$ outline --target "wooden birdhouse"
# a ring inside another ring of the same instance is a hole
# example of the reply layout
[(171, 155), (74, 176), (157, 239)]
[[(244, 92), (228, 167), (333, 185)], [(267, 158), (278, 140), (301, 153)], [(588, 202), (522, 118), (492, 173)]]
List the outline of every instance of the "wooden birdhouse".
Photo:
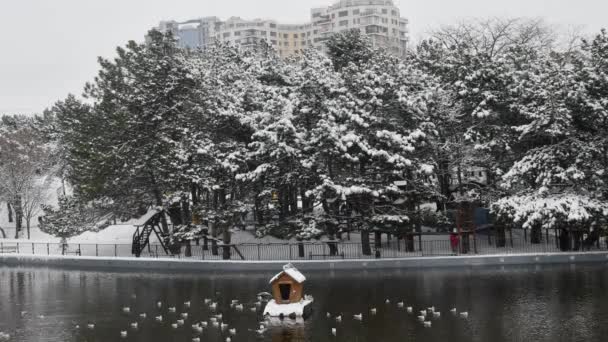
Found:
[(290, 318), (307, 317), (311, 312), (311, 305), (314, 300), (312, 296), (303, 294), (303, 284), (307, 278), (291, 264), (283, 265), (283, 271), (277, 274), (269, 281), (272, 288), (272, 295), (273, 299), (268, 302), (264, 310), (264, 316), (277, 317), (292, 317)]
[(304, 275), (297, 270), (293, 265), (288, 264), (283, 267), (283, 271), (274, 276), (270, 281), (272, 288), (272, 294), (274, 299), (277, 304), (288, 304), (301, 302), (303, 299), (303, 284), (306, 279)]

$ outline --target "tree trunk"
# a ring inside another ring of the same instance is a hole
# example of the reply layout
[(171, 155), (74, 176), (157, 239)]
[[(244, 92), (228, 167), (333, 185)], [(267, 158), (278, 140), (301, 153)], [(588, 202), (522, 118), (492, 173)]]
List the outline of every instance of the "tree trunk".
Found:
[(192, 257), (192, 250), (191, 241), (187, 240), (189, 241), (186, 241), (186, 246), (184, 254), (185, 254), (185, 257)]
[(306, 183), (300, 187), (300, 195), (302, 203), (302, 212), (305, 214), (309, 212), (309, 207), (310, 207), (309, 203), (309, 199), (306, 196)]
[(573, 242), (573, 250), (576, 251), (580, 251), (582, 248), (582, 232), (577, 230), (577, 231), (572, 232)]
[(440, 194), (442, 195), (441, 199), (437, 201), (437, 210), (445, 211), (450, 198), (450, 179), (451, 177), (449, 167), (449, 160), (442, 159), (438, 164), (438, 169), (437, 176), (440, 190)]
[(256, 194), (254, 202), (254, 209), (255, 223), (256, 221), (258, 225), (264, 225), (264, 216), (261, 207), (262, 207), (261, 202), (258, 196)]
[(15, 197), (14, 207), (15, 215), (15, 239), (19, 239), (19, 234), (21, 231), (23, 227), (23, 216), (22, 197), (18, 195), (16, 196)]
[(332, 256), (336, 256), (338, 255), (338, 251), (337, 242), (333, 241), (330, 241), (326, 244), (328, 244), (329, 250), (329, 255)]
[(304, 246), (303, 242), (299, 241), (301, 242), (298, 242), (298, 255), (300, 258), (304, 258), (305, 257), (305, 253)]
[(13, 213), (11, 205), (8, 201), (7, 204), (7, 208), (8, 222), (11, 223), (13, 222)]
[(414, 252), (414, 234), (407, 234), (405, 237), (405, 246), (406, 252)]
[(375, 240), (375, 244), (374, 244), (376, 249), (378, 249), (382, 247), (381, 241), (382, 233), (380, 231), (376, 230), (374, 232)]
[(290, 191), (291, 199), (291, 216), (296, 216), (298, 212), (298, 189), (297, 184), (292, 186), (291, 187)]
[(559, 246), (560, 250), (565, 252), (570, 250), (570, 238), (568, 230), (562, 227), (559, 231)]
[(209, 241), (208, 236), (208, 232), (205, 232), (203, 238), (203, 250), (205, 251), (209, 250), (208, 241)]
[(192, 212), (191, 214), (189, 199), (187, 198), (183, 198), (181, 202), (182, 221), (184, 225), (185, 224), (188, 225), (192, 223)]
[(542, 231), (541, 226), (537, 225), (534, 225), (531, 230), (531, 234), (530, 239), (532, 244), (540, 244), (542, 239)]
[(371, 247), (370, 245), (369, 232), (366, 230), (362, 230), (361, 233), (362, 253), (363, 255), (370, 256), (372, 255)]
[(27, 234), (27, 238), (29, 241), (31, 237), (30, 232), (31, 221), (31, 217), (26, 217), (26, 224)]
[(211, 236), (212, 237), (211, 242), (211, 247), (212, 255), (216, 256), (220, 253), (218, 251), (217, 238), (218, 233), (217, 229), (217, 225), (216, 222), (210, 222)]
[[(212, 255), (216, 256), (219, 255), (217, 242), (218, 230), (218, 218), (214, 217), (212, 221), (209, 222), (210, 226), (212, 239), (211, 244)], [(219, 189), (215, 189), (213, 192), (213, 207), (216, 212), (216, 216), (221, 205), (220, 201), (223, 196), (223, 192)]]
[(199, 197), (196, 184), (195, 183), (191, 183), (190, 190), (192, 198), (192, 202), (194, 206), (198, 205), (199, 203)]
[(230, 247), (231, 242), (231, 235), (230, 230), (228, 226), (225, 226), (223, 230), (223, 259), (228, 261), (231, 257), (231, 250), (230, 252), (231, 246)]
[(496, 228), (496, 247), (505, 247), (506, 245), (506, 241), (505, 226), (501, 225), (498, 225)]
[[(150, 174), (151, 182), (153, 187), (152, 191), (156, 202), (156, 204), (159, 208), (163, 208), (162, 192), (161, 191), (156, 184), (155, 178), (153, 174)], [(161, 229), (162, 227), (163, 234), (168, 235), (169, 233), (169, 229), (167, 221), (165, 215), (161, 215)]]

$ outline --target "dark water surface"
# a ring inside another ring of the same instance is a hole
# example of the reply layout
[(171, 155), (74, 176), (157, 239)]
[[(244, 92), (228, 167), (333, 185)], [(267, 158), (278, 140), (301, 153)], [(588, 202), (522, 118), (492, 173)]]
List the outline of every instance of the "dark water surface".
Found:
[[(259, 291), (268, 291), (267, 281), (273, 273), (249, 273), (228, 275), (206, 274), (171, 274), (96, 272), (37, 268), (0, 268), (0, 331), (11, 334), (11, 341), (55, 341), (104, 342), (108, 341), (191, 342), (195, 335), (191, 326), (197, 321), (207, 321), (212, 314), (202, 299), (211, 298), (219, 302), (218, 311), (223, 313), (223, 320), (238, 331), (231, 342), (246, 341), (338, 341), (361, 342), (384, 341), (444, 341), (449, 342), (472, 341), (608, 341), (608, 267), (604, 264), (577, 264), (579, 265), (459, 269), (307, 273), (305, 292), (315, 297), (313, 316), (303, 324), (270, 328), (262, 336), (254, 332), (263, 317), (250, 311)], [(416, 318), (419, 310), (431, 306), (441, 313), (441, 318), (432, 320), (432, 328), (427, 328)], [(200, 336), (200, 341), (225, 341), (229, 334), (210, 325)], [(167, 311), (169, 306), (177, 306), (177, 313), (188, 311), (189, 316), (183, 327), (172, 329), (177, 316)], [(452, 315), (448, 310), (453, 307), (469, 312), (468, 320)], [(233, 298), (245, 304), (245, 310), (240, 312), (229, 307)], [(414, 308), (414, 315), (396, 306), (399, 300)], [(326, 317), (327, 312), (343, 315), (340, 323)], [(363, 313), (363, 321), (352, 320), (353, 314)], [(161, 313), (164, 319), (162, 323), (155, 322), (154, 317)], [(122, 313), (123, 306), (131, 307), (131, 314)], [(131, 322), (139, 322), (137, 330), (129, 328)], [(371, 307), (377, 308), (377, 316), (369, 315)], [(128, 330), (128, 338), (119, 337), (122, 330)], [(191, 300), (191, 308), (186, 310), (182, 304)], [(163, 308), (159, 310), (156, 306), (157, 301), (163, 301)], [(337, 336), (332, 336), (330, 328), (337, 328)], [(143, 311), (147, 314), (146, 320), (138, 317)], [(86, 327), (91, 322), (96, 324), (92, 330)]]

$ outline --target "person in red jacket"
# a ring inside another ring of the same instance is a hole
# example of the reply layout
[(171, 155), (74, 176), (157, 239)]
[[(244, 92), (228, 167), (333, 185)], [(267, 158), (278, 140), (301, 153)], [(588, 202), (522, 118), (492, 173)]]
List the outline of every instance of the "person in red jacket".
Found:
[(459, 244), (460, 242), (460, 238), (458, 234), (457, 229), (455, 228), (450, 235), (450, 242), (453, 253), (457, 254)]

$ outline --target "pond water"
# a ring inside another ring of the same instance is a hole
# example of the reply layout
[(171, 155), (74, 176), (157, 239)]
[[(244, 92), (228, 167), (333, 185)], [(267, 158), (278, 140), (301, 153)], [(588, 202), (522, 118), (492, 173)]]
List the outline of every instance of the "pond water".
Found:
[[(348, 341), (352, 342), (393, 341), (605, 341), (608, 334), (608, 267), (602, 263), (557, 266), (498, 267), (494, 268), (342, 272), (308, 272), (304, 290), (315, 298), (313, 315), (301, 325), (287, 319), (284, 326), (270, 327), (260, 335), (256, 330), (262, 320), (260, 309), (252, 313), (257, 293), (268, 290), (268, 280), (274, 273), (212, 274), (169, 274), (84, 271), (37, 268), (0, 268), (0, 331), (11, 335), (9, 341), (97, 342), (108, 341), (189, 342), (198, 336), (201, 341), (226, 341), (231, 327), (237, 330), (231, 341), (268, 341), (277, 342), (300, 341)], [(218, 302), (217, 312), (221, 312), (229, 328), (223, 331), (210, 325), (199, 335), (191, 328), (195, 322), (206, 321), (214, 314), (203, 301), (205, 297)], [(431, 306), (442, 313), (440, 318), (431, 319), (432, 327), (426, 327), (418, 320), (419, 310)], [(183, 327), (173, 328), (179, 314), (188, 311)], [(244, 304), (244, 311), (237, 311), (229, 305), (234, 298)], [(466, 319), (450, 313), (452, 307), (469, 312)], [(413, 315), (397, 306), (400, 301), (414, 308)], [(363, 321), (354, 320), (352, 315), (363, 313)], [(157, 315), (163, 315), (163, 322), (154, 321)], [(370, 315), (370, 308), (377, 308), (377, 315)], [(336, 314), (341, 314), (342, 322), (335, 321)], [(138, 322), (137, 330), (130, 327), (132, 322)], [(125, 306), (130, 307), (131, 313), (122, 312)], [(191, 302), (190, 308), (183, 307), (186, 300)], [(177, 313), (171, 313), (168, 308), (175, 306)], [(157, 307), (157, 301), (163, 302), (162, 309)], [(91, 323), (96, 324), (92, 330), (86, 326)], [(121, 331), (127, 331), (127, 337), (121, 337)], [(147, 313), (145, 320), (138, 316)], [(336, 327), (335, 337), (330, 331)]]

